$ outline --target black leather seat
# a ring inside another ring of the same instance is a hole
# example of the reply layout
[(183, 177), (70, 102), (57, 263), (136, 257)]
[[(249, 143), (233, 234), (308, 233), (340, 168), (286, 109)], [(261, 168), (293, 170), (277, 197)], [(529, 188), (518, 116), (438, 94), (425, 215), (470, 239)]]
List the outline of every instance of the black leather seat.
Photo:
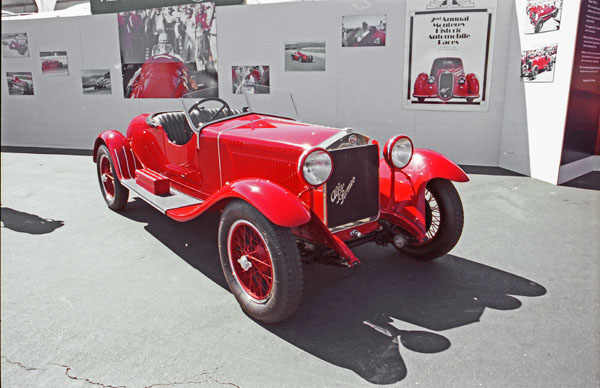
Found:
[(161, 125), (166, 133), (170, 141), (178, 145), (184, 145), (192, 138), (193, 132), (186, 119), (184, 112), (166, 112), (155, 115), (153, 118), (156, 124)]

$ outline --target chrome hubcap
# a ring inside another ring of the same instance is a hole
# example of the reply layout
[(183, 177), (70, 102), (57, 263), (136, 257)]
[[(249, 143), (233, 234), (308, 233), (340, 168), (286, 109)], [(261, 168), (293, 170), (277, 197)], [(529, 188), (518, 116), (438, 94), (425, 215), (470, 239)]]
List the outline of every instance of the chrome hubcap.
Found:
[(249, 261), (247, 256), (245, 255), (243, 255), (237, 260), (240, 265), (244, 271), (248, 271), (252, 266), (252, 263)]

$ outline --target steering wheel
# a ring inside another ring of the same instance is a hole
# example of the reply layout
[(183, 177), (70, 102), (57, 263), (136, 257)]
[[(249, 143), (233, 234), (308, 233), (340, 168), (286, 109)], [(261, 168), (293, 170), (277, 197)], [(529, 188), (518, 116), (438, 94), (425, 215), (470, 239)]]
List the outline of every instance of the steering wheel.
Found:
[(192, 105), (188, 111), (188, 114), (191, 116), (192, 111), (195, 110), (201, 111), (205, 108), (201, 109), (200, 107), (204, 104), (211, 101), (216, 101), (222, 104), (219, 110), (208, 119), (207, 122), (211, 122), (212, 121), (219, 116), (226, 107), (228, 111), (228, 115), (232, 115), (233, 113), (232, 109), (229, 106), (226, 101), (222, 100), (221, 98), (215, 97), (209, 97), (198, 101)]

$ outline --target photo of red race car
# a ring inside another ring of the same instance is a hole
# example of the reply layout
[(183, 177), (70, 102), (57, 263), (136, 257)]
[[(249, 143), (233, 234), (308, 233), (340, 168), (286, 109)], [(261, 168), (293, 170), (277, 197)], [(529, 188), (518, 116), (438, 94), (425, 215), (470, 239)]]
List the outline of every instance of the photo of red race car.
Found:
[(560, 14), (562, 7), (562, 0), (545, 0), (541, 1), (537, 0), (529, 0), (527, 5), (526, 10), (533, 33), (544, 32), (543, 29), (545, 23), (549, 21), (553, 21), (552, 26), (546, 31), (554, 31), (560, 28)]
[(33, 95), (34, 93), (32, 74), (31, 72), (7, 72), (7, 78), (9, 95)]
[(351, 15), (342, 17), (342, 46), (345, 47), (382, 46), (386, 46), (386, 25), (387, 15)]
[(61, 62), (57, 60), (44, 60), (42, 63), (42, 71), (45, 72), (50, 70), (57, 69), (61, 67)]
[(118, 211), (127, 205), (129, 194), (134, 193), (171, 219), (181, 222), (191, 221), (209, 210), (221, 211), (218, 233), (219, 256), (226, 282), (235, 298), (250, 317), (265, 323), (275, 323), (290, 317), (301, 303), (303, 284), (303, 261), (327, 263), (352, 268), (361, 263), (350, 248), (366, 243), (391, 244), (399, 251), (418, 260), (431, 260), (443, 256), (453, 248), (460, 238), (463, 227), (463, 206), (452, 181), (465, 182), (470, 180), (459, 167), (441, 154), (425, 149), (414, 148), (411, 139), (403, 135), (393, 136), (383, 145), (363, 134), (350, 130), (303, 123), (287, 117), (256, 112), (251, 104), (265, 99), (245, 94), (247, 106), (237, 110), (220, 98), (181, 99), (182, 110), (140, 114), (132, 119), (124, 135), (114, 130), (102, 132), (95, 141), (93, 155), (102, 197), (109, 208)]
[(14, 58), (29, 57), (29, 50), (27, 37), (27, 33), (8, 33), (6, 34), (2, 34), (1, 41), (2, 45), (3, 57), (8, 58)]
[(195, 91), (198, 87), (196, 83), (190, 76), (187, 66), (179, 59), (172, 55), (166, 54), (158, 54), (147, 59), (143, 65), (137, 69), (129, 81), (125, 89), (125, 98), (179, 98), (190, 92)]
[(40, 52), (41, 67), (43, 75), (68, 75), (68, 66), (67, 51), (52, 51), (50, 52)]
[[(525, 81), (552, 82), (554, 77), (553, 70), (556, 62), (557, 44), (538, 49), (523, 51), (521, 58), (521, 78)], [(546, 73), (543, 77), (539, 77), (540, 73)]]
[(303, 62), (313, 62), (313, 56), (311, 55), (307, 55), (298, 50), (290, 55), (291, 59), (296, 61)]
[(425, 102), (426, 99), (439, 99), (445, 102), (455, 99), (465, 99), (467, 103), (473, 103), (475, 99), (480, 98), (480, 87), (478, 77), (473, 73), (465, 74), (462, 59), (455, 57), (445, 57), (435, 59), (429, 75), (426, 73), (420, 73), (417, 77), (414, 84), (413, 96), (420, 103)]

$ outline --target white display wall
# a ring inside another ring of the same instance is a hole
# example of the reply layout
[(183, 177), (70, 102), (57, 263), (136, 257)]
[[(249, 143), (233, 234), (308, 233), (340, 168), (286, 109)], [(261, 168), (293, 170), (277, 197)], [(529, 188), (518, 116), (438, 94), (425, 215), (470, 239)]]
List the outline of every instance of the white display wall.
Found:
[[(515, 3), (503, 1), (497, 3), (493, 59), (488, 110), (480, 112), (416, 111), (403, 109), (402, 104), (406, 9), (405, 1), (342, 1), (298, 2), (262, 5), (219, 7), (217, 12), (220, 97), (227, 99), (232, 97), (231, 65), (270, 65), (270, 86), (293, 90), (303, 121), (342, 127), (352, 127), (382, 141), (397, 133), (404, 133), (412, 137), (416, 146), (442, 152), (459, 164), (499, 166), (555, 183), (554, 168), (544, 169), (548, 144), (540, 126), (535, 125), (542, 115), (542, 110), (535, 107), (534, 98), (553, 96), (553, 104), (563, 104), (558, 97), (569, 82), (568, 24), (577, 18), (575, 6), (565, 12), (560, 33), (565, 41), (560, 44), (555, 83), (540, 91), (533, 85), (523, 85), (519, 78), (519, 60), (521, 49), (518, 35)], [(123, 99), (121, 68), (116, 14), (81, 17), (3, 21), (2, 32), (27, 32), (31, 54), (29, 58), (2, 58), (2, 146), (15, 146), (90, 149), (96, 136), (103, 130), (114, 129), (124, 132), (130, 119), (138, 113), (179, 108), (179, 101), (172, 99)], [(342, 15), (387, 14), (387, 39), (385, 47), (342, 47)], [(284, 42), (313, 40), (326, 42), (326, 71), (288, 72), (284, 70)], [(111, 69), (112, 95), (83, 95), (81, 84), (81, 69)], [(39, 51), (68, 51), (69, 75), (51, 77), (42, 75)], [(35, 91), (33, 96), (9, 96), (5, 72), (32, 71)], [(564, 122), (564, 108), (556, 107), (553, 120)], [(552, 149), (559, 132), (557, 128), (551, 131)]]

